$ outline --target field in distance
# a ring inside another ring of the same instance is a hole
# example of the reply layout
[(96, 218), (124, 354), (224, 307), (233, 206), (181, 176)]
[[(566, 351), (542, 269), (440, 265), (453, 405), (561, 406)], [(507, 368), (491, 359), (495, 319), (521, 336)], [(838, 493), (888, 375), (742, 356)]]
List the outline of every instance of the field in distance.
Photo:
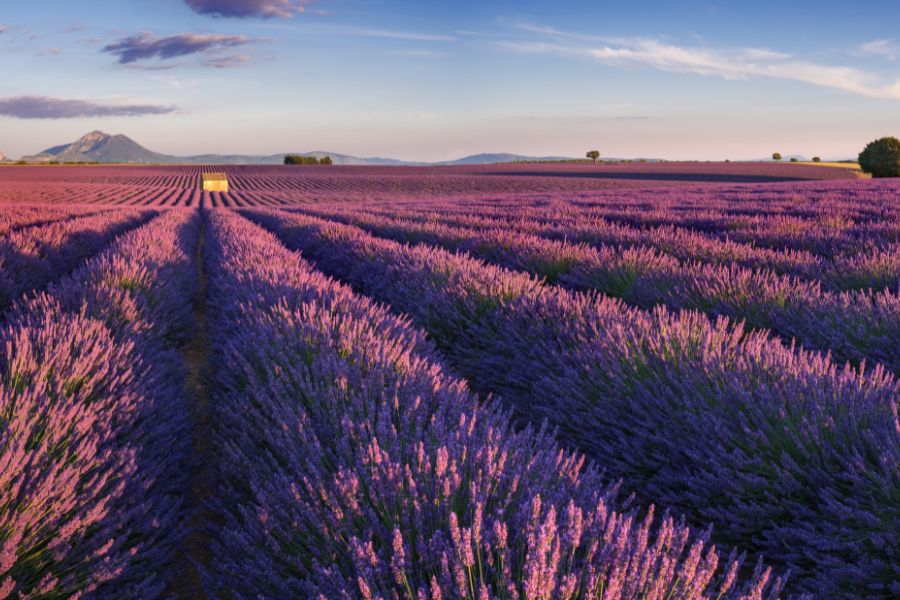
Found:
[[(600, 190), (722, 184), (749, 184), (827, 180), (854, 180), (856, 176), (851, 169), (826, 169), (795, 163), (750, 162), (744, 163), (667, 162), (662, 163), (571, 164), (567, 163), (532, 163), (465, 166), (412, 167), (214, 166), (105, 166), (8, 166), (0, 169), (0, 202), (29, 203), (96, 204), (174, 206), (224, 206), (285, 205), (326, 200), (365, 201), (383, 198), (393, 200), (422, 200), (427, 198), (513, 194), (581, 192)], [(229, 180), (229, 194), (207, 193), (200, 191), (202, 174), (211, 171), (226, 172)]]

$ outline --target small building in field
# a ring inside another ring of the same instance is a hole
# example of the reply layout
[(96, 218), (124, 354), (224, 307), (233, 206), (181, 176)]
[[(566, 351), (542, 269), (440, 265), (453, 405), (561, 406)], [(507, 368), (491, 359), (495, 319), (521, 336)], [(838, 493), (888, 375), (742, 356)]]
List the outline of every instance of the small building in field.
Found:
[(226, 174), (221, 172), (208, 172), (202, 174), (202, 188), (204, 191), (227, 192), (229, 191), (229, 184)]

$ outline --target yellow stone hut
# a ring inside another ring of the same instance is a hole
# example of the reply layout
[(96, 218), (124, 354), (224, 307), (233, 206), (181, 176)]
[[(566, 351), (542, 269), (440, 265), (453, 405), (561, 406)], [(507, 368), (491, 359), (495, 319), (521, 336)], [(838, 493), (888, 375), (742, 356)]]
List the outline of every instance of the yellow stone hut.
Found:
[(202, 174), (202, 188), (204, 191), (227, 192), (229, 191), (229, 185), (227, 175), (221, 172), (208, 172)]

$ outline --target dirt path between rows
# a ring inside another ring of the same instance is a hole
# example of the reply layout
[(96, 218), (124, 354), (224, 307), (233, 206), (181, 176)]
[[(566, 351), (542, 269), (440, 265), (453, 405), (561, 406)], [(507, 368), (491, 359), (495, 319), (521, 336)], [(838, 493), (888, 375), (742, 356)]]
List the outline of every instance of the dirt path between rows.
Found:
[(187, 389), (193, 408), (192, 450), (190, 487), (188, 499), (188, 508), (192, 513), (187, 525), (189, 530), (179, 561), (178, 568), (180, 572), (172, 591), (178, 598), (194, 600), (207, 598), (202, 582), (202, 568), (209, 567), (213, 559), (208, 526), (211, 521), (211, 515), (207, 503), (211, 493), (213, 477), (212, 428), (209, 382), (209, 340), (207, 320), (208, 305), (207, 284), (204, 256), (206, 225), (205, 219), (202, 215), (195, 258), (198, 274), (198, 287), (194, 307), (196, 321), (194, 335), (189, 344), (183, 348), (182, 353), (188, 369)]

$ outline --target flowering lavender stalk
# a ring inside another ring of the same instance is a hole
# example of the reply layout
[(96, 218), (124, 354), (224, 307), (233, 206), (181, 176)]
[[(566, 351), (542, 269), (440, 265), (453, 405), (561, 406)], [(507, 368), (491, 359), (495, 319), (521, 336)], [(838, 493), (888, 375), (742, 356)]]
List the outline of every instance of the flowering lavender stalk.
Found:
[(185, 334), (196, 277), (191, 255), (199, 222), (197, 213), (172, 211), (129, 233), (84, 266), (39, 295), (15, 304), (0, 332), (0, 598), (160, 598), (170, 576), (173, 548), (179, 543), (184, 520), (181, 504), (186, 484), (184, 464), (188, 447), (182, 361), (169, 342)]
[(516, 430), (492, 402), (480, 403), (461, 381), (446, 376), (424, 334), (381, 307), (323, 276), (272, 236), (230, 211), (211, 211), (207, 239), (217, 438), (220, 487), (212, 504), (220, 517), (213, 531), (215, 562), (206, 579), (211, 593), (238, 598), (471, 598), (765, 598), (778, 596), (782, 583), (761, 567), (741, 585), (735, 581), (741, 559), (722, 560), (707, 542), (708, 532), (696, 537), (671, 517), (617, 511), (613, 503), (617, 488), (603, 485), (595, 467), (557, 446), (544, 431)]
[(82, 261), (98, 251), (118, 235), (147, 221), (158, 213), (154, 211), (127, 209), (123, 210), (108, 210), (98, 214), (31, 227), (15, 231), (0, 240), (0, 310), (4, 309), (23, 293), (43, 286), (76, 267)]
[(409, 314), (416, 323), (426, 328), (455, 369), (478, 390), (501, 394), (525, 421), (546, 419), (559, 430), (560, 439), (584, 450), (616, 476), (622, 476), (638, 497), (686, 512), (695, 523), (713, 522), (718, 540), (763, 552), (768, 559), (800, 569), (798, 589), (824, 596), (887, 597), (898, 590), (900, 505), (892, 500), (900, 491), (900, 427), (897, 415), (898, 384), (878, 366), (868, 373), (838, 368), (825, 357), (787, 348), (764, 333), (748, 333), (722, 319), (714, 323), (696, 312), (634, 311), (613, 300), (571, 293), (541, 284), (538, 280), (427, 246), (410, 247), (371, 236), (354, 227), (283, 212), (254, 210), (245, 213), (278, 233), (291, 247), (302, 250), (323, 270), (345, 280), (358, 290)]

